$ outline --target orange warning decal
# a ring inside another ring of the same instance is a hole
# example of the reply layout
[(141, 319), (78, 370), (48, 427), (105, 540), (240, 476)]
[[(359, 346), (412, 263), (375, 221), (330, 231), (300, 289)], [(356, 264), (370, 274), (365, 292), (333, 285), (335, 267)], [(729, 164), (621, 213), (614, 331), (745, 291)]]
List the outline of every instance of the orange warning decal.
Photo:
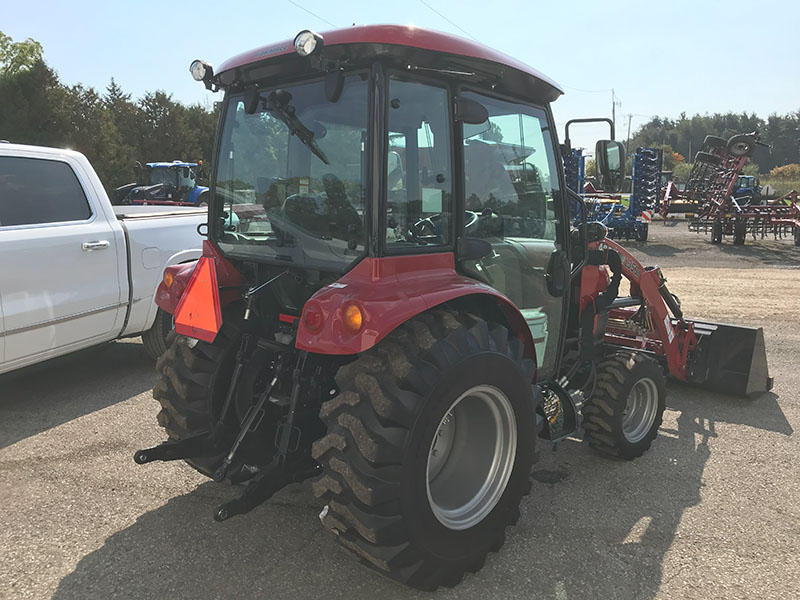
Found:
[(221, 326), (222, 322), (215, 263), (213, 258), (205, 257), (200, 258), (192, 274), (175, 312), (175, 328), (177, 333), (211, 343), (215, 338)]

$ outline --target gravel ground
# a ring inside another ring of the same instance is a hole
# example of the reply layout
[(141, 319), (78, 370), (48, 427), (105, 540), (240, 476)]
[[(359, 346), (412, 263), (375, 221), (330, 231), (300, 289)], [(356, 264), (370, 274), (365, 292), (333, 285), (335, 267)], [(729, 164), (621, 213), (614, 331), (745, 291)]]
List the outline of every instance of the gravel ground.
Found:
[[(800, 250), (787, 241), (711, 246), (706, 236), (687, 233), (685, 223), (670, 227), (653, 224), (648, 244), (627, 243), (647, 264), (660, 263), (688, 315), (764, 327), (774, 391), (753, 400), (734, 399), (671, 382), (664, 423), (651, 451), (635, 462), (611, 462), (595, 455), (577, 439), (564, 442), (556, 452), (544, 451), (535, 468), (533, 493), (525, 500), (519, 525), (510, 530), (506, 545), (457, 588), (435, 594), (442, 598), (681, 598), (797, 598), (800, 594), (800, 445), (794, 427), (800, 426), (800, 374)], [(305, 484), (290, 486), (248, 515), (217, 525), (211, 518), (213, 507), (236, 494), (236, 489), (211, 483), (181, 463), (156, 463), (141, 467), (132, 463), (132, 451), (163, 440), (150, 390), (158, 379), (138, 340), (115, 343), (0, 377), (0, 505), (0, 598), (226, 598), (230, 597), (321, 598), (431, 598), (388, 582), (356, 564), (321, 527), (316, 517), (322, 507)]]

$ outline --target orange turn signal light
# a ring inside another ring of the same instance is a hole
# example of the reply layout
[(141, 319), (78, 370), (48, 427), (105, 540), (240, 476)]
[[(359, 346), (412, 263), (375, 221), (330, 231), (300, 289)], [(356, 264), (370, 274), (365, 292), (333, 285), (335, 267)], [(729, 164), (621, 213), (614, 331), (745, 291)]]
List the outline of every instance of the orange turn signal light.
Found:
[(350, 331), (354, 333), (358, 332), (361, 328), (363, 324), (363, 315), (358, 306), (351, 304), (344, 309), (343, 314), (345, 327)]
[(174, 281), (174, 276), (171, 272), (167, 271), (165, 271), (163, 277), (163, 281), (166, 287), (169, 288), (171, 287)]

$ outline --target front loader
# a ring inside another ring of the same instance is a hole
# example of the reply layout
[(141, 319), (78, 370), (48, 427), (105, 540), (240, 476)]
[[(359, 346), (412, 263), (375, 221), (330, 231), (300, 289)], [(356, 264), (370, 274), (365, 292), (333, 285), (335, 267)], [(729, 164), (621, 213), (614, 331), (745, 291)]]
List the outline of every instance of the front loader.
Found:
[[(569, 202), (584, 202), (566, 189), (560, 154), (572, 151), (558, 144), (550, 105), (563, 91), (550, 79), (516, 60), (469, 41), (417, 28), (369, 25), (319, 34), (304, 30), (293, 40), (238, 55), (216, 71), (200, 60), (192, 63), (191, 74), (211, 90), (225, 90), (212, 167), (207, 241), (200, 261), (166, 269), (156, 303), (175, 317), (171, 346), (157, 364), (163, 377), (152, 393), (162, 406), (158, 419), (170, 439), (134, 455), (137, 463), (182, 459), (212, 479), (243, 484), (242, 496), (215, 509), (218, 522), (249, 511), (288, 483), (311, 479), (314, 493), (324, 501), (320, 522), (364, 564), (397, 581), (423, 590), (455, 585), (504, 543), (506, 526), (516, 523), (539, 442), (554, 443), (583, 428), (589, 444), (605, 455), (626, 459), (640, 457), (655, 439), (665, 405), (665, 374), (737, 393), (756, 393), (770, 388), (761, 331), (686, 321), (658, 268), (645, 267), (610, 239), (601, 224), (583, 222), (571, 230)], [(617, 297), (622, 276), (631, 281), (631, 297)], [(607, 142), (608, 153), (620, 152), (619, 143)]]

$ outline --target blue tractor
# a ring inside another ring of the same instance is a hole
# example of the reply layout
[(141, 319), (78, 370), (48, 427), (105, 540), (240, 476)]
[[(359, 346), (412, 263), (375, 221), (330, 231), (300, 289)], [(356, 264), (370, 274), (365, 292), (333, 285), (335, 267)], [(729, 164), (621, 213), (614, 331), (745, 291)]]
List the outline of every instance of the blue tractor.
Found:
[(208, 187), (197, 185), (197, 179), (203, 163), (186, 162), (177, 160), (172, 162), (157, 162), (147, 163), (143, 168), (138, 162), (135, 168), (137, 183), (131, 183), (116, 189), (114, 194), (117, 204), (204, 206), (208, 206)]

